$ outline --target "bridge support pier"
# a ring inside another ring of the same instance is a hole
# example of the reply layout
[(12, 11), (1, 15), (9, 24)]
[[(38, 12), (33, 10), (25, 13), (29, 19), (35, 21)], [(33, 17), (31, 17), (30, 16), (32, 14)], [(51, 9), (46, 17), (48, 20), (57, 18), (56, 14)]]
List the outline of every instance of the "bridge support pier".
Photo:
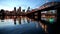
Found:
[(34, 12), (32, 15), (32, 18), (34, 18)]
[(57, 20), (56, 25), (57, 23), (56, 29), (57, 27), (57, 33), (60, 33), (60, 7), (58, 8), (57, 9)]
[(38, 20), (41, 20), (41, 11), (39, 9), (38, 14)]

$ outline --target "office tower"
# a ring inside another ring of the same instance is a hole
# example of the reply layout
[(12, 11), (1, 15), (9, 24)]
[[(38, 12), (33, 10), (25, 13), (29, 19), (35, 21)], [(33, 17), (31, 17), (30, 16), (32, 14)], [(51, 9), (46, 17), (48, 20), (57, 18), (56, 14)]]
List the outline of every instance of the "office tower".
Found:
[(27, 12), (30, 12), (30, 7), (28, 7)]
[(25, 10), (25, 9), (23, 9), (22, 11), (24, 14)]
[(20, 13), (21, 11), (21, 7), (19, 7), (17, 11), (18, 12)]
[(30, 7), (28, 7), (28, 10), (30, 10)]
[(19, 7), (17, 11), (17, 15), (21, 15), (21, 7)]
[(16, 7), (14, 7), (14, 11), (16, 11)]
[(21, 12), (21, 7), (19, 7), (19, 12)]
[(16, 7), (14, 7), (14, 15), (16, 15)]

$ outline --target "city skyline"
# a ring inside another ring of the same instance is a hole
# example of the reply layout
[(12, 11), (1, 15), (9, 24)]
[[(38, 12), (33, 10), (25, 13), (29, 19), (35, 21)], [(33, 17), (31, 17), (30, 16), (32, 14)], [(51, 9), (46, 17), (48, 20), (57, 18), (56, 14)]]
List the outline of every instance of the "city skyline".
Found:
[[(0, 11), (2, 9), (11, 11), (15, 9), (13, 8), (16, 7), (18, 9), (20, 6), (22, 10), (23, 9), (27, 10), (28, 7), (30, 7), (30, 9), (33, 9), (38, 7), (44, 4), (45, 2), (46, 4), (46, 0), (0, 0)], [(60, 0), (47, 0), (48, 2), (53, 1), (60, 1)]]

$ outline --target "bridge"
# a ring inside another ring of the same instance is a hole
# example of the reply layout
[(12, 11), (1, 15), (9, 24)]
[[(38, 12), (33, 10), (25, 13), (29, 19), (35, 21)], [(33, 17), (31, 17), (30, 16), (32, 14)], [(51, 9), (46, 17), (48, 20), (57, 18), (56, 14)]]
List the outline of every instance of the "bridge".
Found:
[[(53, 2), (55, 3), (51, 2), (49, 3), (47, 3), (40, 7), (38, 10), (34, 11), (31, 12), (26, 14), (29, 18), (42, 21), (43, 22), (44, 21), (45, 23), (45, 21), (41, 19), (42, 14), (40, 13), (43, 12), (47, 11), (48, 12), (50, 10), (56, 10), (56, 14), (54, 14), (55, 18), (57, 17), (57, 19), (55, 20), (60, 19), (59, 16), (60, 18), (59, 14), (60, 16), (60, 11), (59, 13), (60, 9), (60, 2)], [(54, 15), (52, 14), (48, 14), (49, 15)], [(42, 7), (42, 8), (41, 9), (41, 7)], [(56, 20), (56, 22), (57, 22), (57, 21)], [(46, 14), (46, 15), (47, 15), (47, 14)]]

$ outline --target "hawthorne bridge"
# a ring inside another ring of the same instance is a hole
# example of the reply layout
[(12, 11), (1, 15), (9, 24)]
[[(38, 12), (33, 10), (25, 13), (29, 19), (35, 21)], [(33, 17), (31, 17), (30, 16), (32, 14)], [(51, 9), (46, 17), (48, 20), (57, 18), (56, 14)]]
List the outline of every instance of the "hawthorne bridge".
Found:
[[(54, 19), (57, 23), (57, 19), (59, 19), (60, 15), (59, 17), (60, 13), (59, 10), (60, 12), (60, 3), (58, 2), (56, 2), (52, 3), (54, 2), (50, 2), (48, 3), (47, 3), (43, 5), (36, 10), (28, 13), (26, 14), (29, 18), (42, 21), (42, 22), (49, 21), (50, 22), (52, 20), (53, 21), (51, 18), (56, 18)], [(44, 18), (46, 19), (43, 19)], [(48, 19), (48, 20), (47, 21), (47, 19)], [(50, 19), (51, 19), (51, 20), (50, 20)]]
[[(28, 18), (29, 17), (31, 19), (33, 19), (41, 22), (42, 24), (43, 22), (45, 27), (45, 24), (50, 26), (48, 27), (51, 27), (53, 29), (52, 32), (52, 33), (56, 33), (55, 34), (60, 32), (60, 27), (59, 29), (60, 25), (59, 27), (60, 23), (60, 2), (53, 2), (55, 3), (51, 2), (49, 3), (47, 3), (43, 5), (36, 10), (28, 13), (26, 14)], [(56, 31), (56, 29), (57, 29), (57, 30)]]

